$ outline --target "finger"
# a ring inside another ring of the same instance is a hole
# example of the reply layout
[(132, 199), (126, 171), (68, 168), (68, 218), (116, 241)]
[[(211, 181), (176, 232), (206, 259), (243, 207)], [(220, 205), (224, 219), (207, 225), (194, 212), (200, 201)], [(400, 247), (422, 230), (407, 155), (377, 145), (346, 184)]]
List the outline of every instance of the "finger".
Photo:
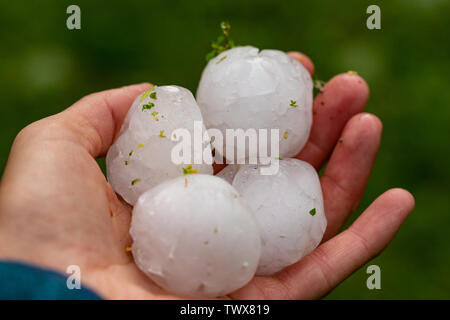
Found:
[(345, 127), (342, 135), (335, 147), (326, 169), (321, 178), (321, 184), (324, 197), (325, 210), (328, 222), (327, 229), (324, 235), (323, 241), (326, 241), (337, 233), (343, 225), (351, 212), (357, 208), (365, 189), (376, 157), (380, 142), (382, 129), (382, 123), (376, 116), (367, 113), (363, 113), (352, 117)]
[(296, 157), (301, 160), (307, 161), (318, 170), (328, 158), (342, 131), (348, 120), (354, 115), (361, 112), (364, 108), (368, 99), (369, 91), (367, 84), (362, 78), (352, 72), (335, 76), (325, 85), (322, 92), (318, 94), (313, 103), (313, 123), (309, 139), (306, 145)]
[(81, 142), (88, 150), (93, 157), (97, 157), (102, 156), (106, 153), (114, 138), (119, 131), (128, 111), (136, 97), (144, 91), (152, 87), (150, 83), (143, 83), (141, 84), (126, 86), (121, 88), (108, 90), (89, 95), (83, 98), (66, 110), (58, 115), (61, 120), (77, 135)]
[(314, 65), (312, 61), (309, 57), (302, 53), (301, 52), (291, 51), (292, 52), (287, 52), (287, 55), (297, 60), (307, 69), (311, 76), (315, 75), (314, 74)]
[(414, 207), (414, 199), (410, 193), (402, 189), (391, 189), (376, 199), (354, 223), (350, 228), (328, 241), (319, 246), (315, 251), (273, 277), (257, 277), (246, 287), (232, 294), (234, 299), (312, 299), (322, 297), (360, 267), (376, 256), (388, 245), (403, 222)]

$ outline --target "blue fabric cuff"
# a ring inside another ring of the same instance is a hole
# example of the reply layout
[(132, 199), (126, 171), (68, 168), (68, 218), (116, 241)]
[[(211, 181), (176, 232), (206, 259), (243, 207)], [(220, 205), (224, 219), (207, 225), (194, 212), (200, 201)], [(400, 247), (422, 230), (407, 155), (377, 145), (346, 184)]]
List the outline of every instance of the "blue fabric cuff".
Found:
[(0, 299), (5, 300), (19, 299), (28, 300), (97, 300), (102, 298), (91, 290), (82, 286), (80, 289), (69, 289), (66, 282), (68, 276), (52, 271), (35, 266), (17, 262), (5, 261), (0, 261)]

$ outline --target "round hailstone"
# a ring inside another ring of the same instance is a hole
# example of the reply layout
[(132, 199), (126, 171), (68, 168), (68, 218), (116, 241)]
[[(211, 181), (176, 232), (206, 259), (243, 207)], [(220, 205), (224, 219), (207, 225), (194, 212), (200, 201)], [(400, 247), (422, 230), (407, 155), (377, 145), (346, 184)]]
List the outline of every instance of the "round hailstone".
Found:
[(318, 175), (314, 168), (306, 162), (295, 159), (279, 160), (279, 169), (276, 175), (260, 175), (260, 167), (251, 165), (244, 165), (237, 173), (233, 181), (233, 185), (255, 214), (260, 230), (262, 245), (261, 257), (256, 274), (261, 275), (271, 275), (296, 262), (314, 250), (321, 242), (327, 223), (324, 211), (322, 192)]
[[(161, 182), (177, 176), (183, 175), (184, 169), (195, 170), (200, 173), (213, 174), (212, 164), (193, 164), (191, 168), (184, 164), (175, 164), (172, 160), (171, 155), (173, 147), (182, 141), (172, 140), (173, 131), (179, 128), (187, 129), (193, 137), (194, 121), (199, 121), (204, 131), (203, 120), (199, 108), (193, 96), (189, 90), (176, 86), (162, 86), (153, 88), (139, 95), (136, 99), (128, 112), (120, 131), (119, 136), (109, 149), (106, 157), (107, 177), (114, 190), (133, 206), (140, 194)], [(209, 142), (204, 147), (210, 149)], [(192, 151), (194, 146), (192, 142)]]
[[(260, 51), (256, 48), (248, 46), (226, 50), (210, 61), (204, 70), (200, 81), (197, 93), (197, 101), (201, 109), (207, 128), (216, 128), (221, 130), (224, 137), (227, 129), (279, 129), (279, 157), (291, 157), (297, 154), (305, 144), (309, 136), (312, 120), (313, 82), (310, 75), (300, 62), (281, 51), (275, 50), (266, 50)], [(229, 152), (233, 149), (225, 140), (224, 145), (226, 160), (232, 160)], [(223, 154), (219, 146), (212, 142), (217, 152)], [(245, 152), (245, 148), (239, 148), (241, 152)], [(235, 146), (234, 153), (239, 150)]]
[(261, 247), (257, 224), (252, 213), (232, 186), (221, 179), (210, 175), (185, 175), (165, 182), (142, 194), (134, 207), (130, 232), (133, 239), (132, 252), (137, 266), (162, 288), (174, 293), (194, 297), (215, 297), (225, 295), (245, 285), (254, 275), (259, 260)]

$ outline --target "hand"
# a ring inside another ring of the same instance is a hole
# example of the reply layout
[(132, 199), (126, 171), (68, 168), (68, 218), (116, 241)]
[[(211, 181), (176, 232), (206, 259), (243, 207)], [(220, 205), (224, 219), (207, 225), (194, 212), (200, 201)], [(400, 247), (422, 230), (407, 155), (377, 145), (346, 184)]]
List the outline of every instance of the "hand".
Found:
[[(335, 76), (325, 86), (322, 93), (318, 94), (314, 101), (313, 110), (313, 124), (308, 142), (296, 158), (309, 162), (318, 170), (329, 160), (326, 168), (320, 179), (324, 198), (324, 206), (328, 224), (321, 245), (297, 263), (270, 277), (256, 277), (245, 287), (230, 295), (233, 299), (312, 299), (324, 296), (355, 271), (380, 253), (389, 243), (414, 206), (414, 199), (410, 193), (402, 189), (392, 189), (385, 192), (374, 201), (348, 229), (338, 233), (351, 213), (358, 207), (371, 172), (379, 146), (382, 128), (382, 123), (376, 116), (366, 113), (361, 113), (367, 101), (369, 92), (367, 83), (353, 72)], [(313, 62), (306, 56), (297, 52), (290, 52), (289, 55), (299, 60), (313, 76), (314, 70)]]
[[(123, 299), (164, 299), (177, 298), (158, 287), (137, 268), (130, 254), (124, 250), (131, 242), (128, 232), (131, 216), (131, 207), (118, 198), (106, 180), (94, 158), (104, 156), (116, 135), (133, 100), (141, 92), (150, 88), (151, 84), (141, 84), (102, 92), (85, 97), (63, 112), (36, 122), (23, 129), (15, 139), (0, 187), (0, 258), (18, 260), (54, 269), (64, 273), (67, 267), (74, 264), (80, 266), (82, 286), (89, 286), (106, 298)], [(314, 122), (309, 142), (298, 156), (318, 168), (331, 156), (326, 170), (321, 178), (328, 224), (323, 243), (312, 253), (273, 277), (256, 277), (245, 287), (231, 294), (230, 298), (243, 299), (273, 298), (281, 299), (319, 298), (327, 293), (354, 271), (383, 250), (414, 206), (414, 200), (408, 192), (398, 189), (388, 191), (379, 197), (350, 228), (336, 235), (351, 211), (355, 209), (361, 197), (369, 176), (379, 144), (382, 124), (374, 115), (358, 114), (364, 107), (368, 94), (367, 84), (357, 75), (342, 74), (330, 80), (314, 103)], [(299, 53), (290, 53), (303, 63), (312, 74), (313, 66), (307, 57)]]

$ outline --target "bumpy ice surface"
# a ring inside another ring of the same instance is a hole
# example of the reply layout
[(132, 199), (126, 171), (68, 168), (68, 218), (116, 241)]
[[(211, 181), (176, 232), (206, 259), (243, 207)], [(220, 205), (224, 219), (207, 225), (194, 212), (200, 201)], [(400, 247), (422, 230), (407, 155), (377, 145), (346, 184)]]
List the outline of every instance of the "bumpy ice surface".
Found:
[(253, 276), (259, 261), (261, 244), (257, 225), (254, 216), (238, 195), (237, 191), (231, 185), (219, 178), (209, 175), (188, 175), (167, 181), (144, 193), (134, 206), (130, 233), (133, 239), (132, 252), (136, 263), (140, 269), (159, 285), (167, 290), (178, 294), (197, 297), (213, 297), (225, 295), (245, 285)]
[(261, 258), (256, 274), (261, 275), (268, 275), (273, 274), (296, 262), (316, 248), (322, 239), (327, 223), (324, 212), (322, 192), (318, 176), (314, 168), (307, 163), (296, 159), (286, 159), (280, 161), (279, 172), (275, 175), (260, 175), (259, 167), (251, 165), (245, 165), (238, 171), (233, 181), (233, 185), (253, 211), (258, 222), (262, 244)]
[[(119, 135), (108, 151), (106, 159), (107, 173), (108, 180), (114, 189), (118, 193), (129, 203), (133, 206), (140, 194), (161, 182), (177, 176), (183, 175), (183, 169), (187, 164), (175, 165), (171, 159), (172, 148), (179, 142), (171, 140), (172, 131), (179, 128), (185, 128), (193, 134), (194, 121), (203, 121), (199, 108), (193, 96), (189, 90), (176, 86), (160, 86), (149, 90), (139, 95), (136, 99), (128, 112), (120, 131)], [(200, 173), (213, 174), (212, 166), (205, 163), (191, 166)]]
[[(197, 93), (197, 101), (201, 109), (207, 128), (216, 128), (221, 130), (224, 137), (226, 128), (241, 128), (245, 130), (249, 128), (279, 128), (280, 157), (292, 157), (302, 149), (308, 138), (312, 122), (312, 113), (313, 87), (312, 80), (307, 70), (295, 59), (278, 50), (266, 50), (260, 51), (256, 48), (249, 46), (232, 48), (223, 52), (209, 62), (202, 74)], [(223, 153), (216, 145), (216, 152)], [(225, 141), (225, 150), (227, 145)]]

